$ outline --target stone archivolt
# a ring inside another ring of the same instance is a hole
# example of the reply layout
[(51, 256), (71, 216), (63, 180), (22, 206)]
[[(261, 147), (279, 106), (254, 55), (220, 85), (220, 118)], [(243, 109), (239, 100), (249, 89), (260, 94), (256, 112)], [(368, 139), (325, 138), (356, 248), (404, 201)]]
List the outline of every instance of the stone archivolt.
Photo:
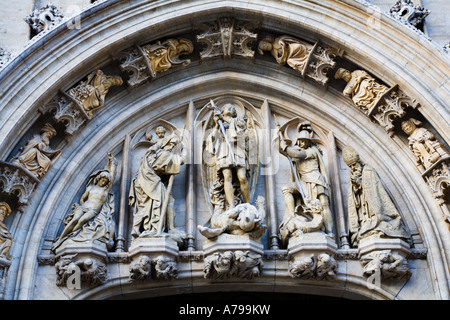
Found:
[[(209, 118), (204, 123), (204, 146), (216, 159), (204, 167), (202, 179), (208, 189), (205, 195), (212, 208), (210, 224), (197, 227), (206, 238), (203, 249), (203, 266), (204, 278), (216, 281), (235, 277), (250, 280), (262, 276), (264, 250), (260, 240), (267, 228), (264, 198), (259, 198), (254, 207), (250, 200), (255, 190), (258, 167), (253, 169), (249, 161), (251, 145), (258, 145), (257, 123), (249, 109), (239, 115), (233, 100), (215, 109), (211, 99)], [(180, 168), (185, 162), (183, 151), (183, 133), (179, 136), (172, 134), (168, 137), (148, 138), (146, 157), (135, 179), (148, 178), (138, 191), (134, 190), (136, 183), (131, 187), (142, 201), (130, 201), (139, 231), (133, 235), (138, 240), (130, 246), (128, 255), (130, 259), (129, 276), (130, 280), (172, 280), (178, 277), (178, 265), (186, 240), (186, 234), (174, 226), (174, 200), (171, 191), (174, 176), (180, 173)], [(288, 271), (292, 278), (323, 280), (336, 280), (338, 276), (338, 244), (333, 233), (333, 213), (327, 211), (329, 204), (321, 195), (330, 194), (329, 183), (318, 169), (313, 181), (308, 180), (306, 171), (298, 175), (302, 180), (293, 192), (282, 191), (286, 195), (295, 193), (299, 197), (292, 216), (280, 225), (289, 262)], [(365, 195), (378, 203), (389, 204), (393, 210), (374, 214), (378, 218), (366, 217), (367, 213), (354, 213), (349, 221), (351, 234), (356, 236), (352, 242), (360, 254), (352, 258), (361, 260), (364, 275), (368, 276), (380, 271), (385, 279), (408, 279), (411, 274), (407, 261), (410, 250), (408, 242), (410, 235), (404, 227), (401, 217), (387, 193)], [(108, 253), (116, 240), (113, 230), (105, 232), (109, 238), (98, 241), (98, 230), (114, 219), (114, 200), (102, 198), (99, 209), (90, 216), (80, 203), (70, 215), (82, 220), (79, 229), (63, 232), (55, 247), (56, 261), (57, 285), (66, 285), (71, 269), (78, 268), (82, 273), (82, 279), (92, 285), (105, 284), (108, 270)], [(363, 113), (383, 127), (391, 136), (395, 134), (394, 119), (406, 119), (409, 108), (416, 109), (420, 103), (405, 94), (397, 85), (390, 87), (381, 84), (364, 70), (349, 71), (339, 67), (334, 78), (346, 80), (347, 84), (344, 92)], [(328, 72), (338, 66), (337, 57), (342, 57), (343, 51), (317, 42), (313, 45), (289, 36), (267, 36), (258, 43), (258, 53), (269, 51), (280, 66), (287, 65), (300, 73), (303, 79), (308, 78), (323, 86), (329, 84)], [(66, 133), (72, 135), (101, 108), (105, 107), (105, 99), (110, 87), (123, 85), (122, 76), (106, 76), (101, 70), (97, 70), (67, 92), (60, 91), (41, 111), (55, 110), (54, 120), (66, 122)], [(176, 66), (187, 66), (191, 60), (181, 60), (179, 56), (192, 54), (195, 48), (189, 39), (179, 38), (129, 48), (120, 54), (120, 69), (129, 73), (128, 86), (134, 87)], [(253, 58), (254, 53), (249, 46), (258, 36), (232, 19), (220, 19), (204, 33), (197, 36), (197, 41), (207, 43), (207, 49), (200, 54), (201, 59), (238, 56)], [(445, 204), (445, 194), (449, 186), (448, 152), (431, 136), (410, 143), (411, 150), (424, 168), (423, 177), (441, 205)], [(0, 177), (3, 192), (19, 191), (20, 204), (26, 204), (36, 185), (59, 155), (61, 151), (34, 149), (44, 152), (48, 158), (37, 175), (22, 162), (0, 162)], [(298, 156), (292, 164), (301, 172), (302, 159), (316, 159), (310, 166), (319, 168), (321, 150), (317, 149), (314, 156), (308, 153), (310, 149), (300, 147), (290, 154), (287, 148), (300, 146), (299, 140), (311, 140), (312, 128), (309, 122), (309, 130), (298, 129), (299, 138), (280, 148), (290, 157)], [(113, 159), (109, 158), (106, 170), (110, 175), (106, 192), (109, 197), (114, 180)], [(82, 230), (85, 246), (67, 242), (60, 247), (77, 230)], [(366, 223), (371, 224), (370, 237), (361, 235)], [(378, 189), (382, 189), (380, 181), (371, 180), (365, 183), (376, 184)], [(160, 185), (159, 192), (146, 193), (156, 185)], [(380, 244), (378, 238), (397, 239), (393, 242), (386, 241)], [(354, 164), (344, 154), (344, 160), (349, 166)], [(238, 137), (244, 138), (244, 146), (239, 147)], [(214, 130), (215, 139), (208, 136), (207, 131)], [(381, 223), (391, 221), (379, 229), (376, 220)], [(290, 140), (284, 132), (281, 141)], [(362, 249), (358, 244), (363, 238), (365, 242)], [(237, 146), (231, 152), (230, 141)], [(236, 180), (228, 185), (228, 177)], [(74, 213), (81, 207), (81, 216)], [(425, 147), (416, 147), (417, 141)], [(351, 218), (359, 219), (355, 225)], [(39, 159), (38, 164), (42, 165), (45, 161)], [(352, 199), (362, 196), (352, 194)], [(406, 240), (399, 244), (398, 238)], [(140, 213), (144, 206), (147, 212)], [(72, 222), (68, 218), (66, 227)]]

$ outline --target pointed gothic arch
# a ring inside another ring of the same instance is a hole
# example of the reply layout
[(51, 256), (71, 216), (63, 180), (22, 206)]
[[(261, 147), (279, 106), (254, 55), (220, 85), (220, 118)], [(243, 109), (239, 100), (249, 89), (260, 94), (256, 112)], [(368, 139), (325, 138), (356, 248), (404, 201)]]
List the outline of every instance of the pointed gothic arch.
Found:
[[(381, 29), (372, 28), (367, 24), (370, 14), (365, 5), (355, 0), (290, 2), (268, 1), (191, 1), (140, 1), (131, 5), (126, 1), (115, 0), (100, 3), (81, 13), (81, 30), (70, 29), (64, 24), (32, 40), (26, 49), (0, 72), (0, 106), (0, 158), (8, 163), (44, 120), (53, 121), (59, 134), (51, 146), (62, 151), (61, 156), (39, 182), (23, 211), (11, 215), (8, 226), (13, 236), (12, 259), (4, 286), (6, 299), (64, 298), (54, 292), (56, 275), (51, 247), (59, 234), (72, 204), (78, 201), (89, 175), (104, 166), (105, 155), (110, 152), (119, 160), (118, 176), (113, 187), (116, 199), (118, 233), (124, 237), (122, 250), (111, 252), (108, 257), (108, 279), (105, 284), (79, 292), (65, 291), (71, 298), (78, 299), (118, 297), (122, 294), (131, 296), (143, 288), (148, 298), (163, 288), (171, 296), (173, 282), (127, 284), (130, 211), (127, 206), (126, 197), (134, 163), (124, 164), (129, 148), (129, 141), (155, 119), (164, 119), (181, 129), (185, 124), (194, 123), (194, 118), (210, 99), (230, 95), (251, 103), (262, 115), (261, 124), (269, 133), (274, 120), (266, 114), (274, 114), (284, 122), (295, 117), (309, 120), (327, 141), (323, 149), (329, 165), (328, 170), (334, 175), (333, 188), (340, 187), (333, 195), (334, 222), (341, 233), (347, 232), (345, 195), (348, 173), (343, 165), (341, 151), (347, 144), (356, 148), (362, 159), (376, 169), (412, 236), (413, 245), (409, 262), (413, 275), (400, 289), (388, 284), (375, 291), (367, 288), (355, 251), (343, 245), (342, 239), (338, 239), (339, 270), (337, 282), (322, 282), (323, 290), (312, 280), (304, 282), (289, 277), (286, 255), (282, 248), (276, 247), (276, 232), (283, 213), (280, 188), (286, 175), (280, 158), (280, 173), (273, 178), (260, 177), (256, 191), (271, 199), (269, 229), (263, 238), (265, 265), (260, 282), (255, 278), (248, 283), (270, 291), (274, 283), (285, 291), (302, 293), (311, 288), (326, 296), (326, 290), (335, 290), (339, 296), (364, 296), (377, 299), (409, 299), (414, 288), (423, 288), (418, 297), (449, 299), (449, 230), (442, 216), (448, 213), (446, 205), (436, 201), (408, 146), (407, 138), (399, 129), (398, 120), (394, 118), (394, 134), (390, 134), (378, 123), (356, 108), (350, 99), (342, 95), (343, 83), (333, 79), (331, 72), (342, 66), (365, 70), (391, 88), (397, 85), (405, 95), (418, 102), (420, 107), (407, 109), (408, 115), (422, 117), (443, 143), (449, 144), (448, 83), (449, 58), (415, 32), (386, 16), (380, 16)], [(259, 34), (289, 35), (311, 44), (319, 43), (342, 50), (344, 54), (329, 73), (330, 83), (325, 87), (301, 76), (289, 66), (279, 66), (269, 54), (248, 59), (239, 57), (200, 59), (201, 44), (194, 39), (202, 23), (214, 23), (221, 16), (233, 18), (237, 21), (252, 22)], [(48, 106), (94, 71), (100, 69), (109, 74), (120, 74), (126, 81), (127, 75), (120, 67), (118, 53), (130, 48), (178, 37), (188, 38), (196, 49), (186, 57), (191, 60), (189, 65), (174, 67), (137, 86), (121, 85), (110, 89), (103, 107), (71, 134), (65, 132), (67, 123), (55, 121), (53, 108)], [(186, 230), (190, 237), (186, 249), (181, 251), (177, 262), (196, 266), (180, 272), (176, 284), (186, 290), (218, 291), (219, 287), (214, 282), (204, 286), (202, 270), (202, 239), (194, 227), (207, 219), (201, 187), (195, 180), (201, 172), (191, 162), (175, 179), (179, 210), (187, 215), (177, 215), (177, 226)], [(233, 281), (223, 284), (233, 290)], [(270, 185), (276, 189), (270, 197)]]

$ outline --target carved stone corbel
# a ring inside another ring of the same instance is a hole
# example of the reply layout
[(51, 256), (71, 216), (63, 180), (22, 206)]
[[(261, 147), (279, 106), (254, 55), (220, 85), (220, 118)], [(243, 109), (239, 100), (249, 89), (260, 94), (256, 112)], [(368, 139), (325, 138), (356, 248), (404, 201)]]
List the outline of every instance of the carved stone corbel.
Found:
[(190, 40), (182, 38), (178, 38), (176, 39), (169, 39), (163, 42), (158, 41), (154, 44), (136, 45), (123, 51), (118, 55), (117, 59), (121, 61), (120, 68), (129, 74), (130, 78), (127, 83), (132, 87), (134, 87), (146, 81), (146, 80), (154, 78), (159, 73), (166, 71), (175, 66), (180, 65), (184, 66), (190, 64), (190, 59), (182, 60), (179, 57), (183, 55), (187, 55), (192, 53), (194, 48), (192, 43)]
[(2, 192), (9, 194), (15, 194), (18, 198), (19, 205), (27, 205), (37, 184), (41, 181), (37, 178), (27, 170), (18, 165), (2, 161), (0, 161), (0, 187)]
[(217, 57), (223, 57), (229, 60), (233, 56), (238, 56), (246, 58), (253, 58), (255, 52), (250, 47), (252, 42), (256, 41), (257, 37), (256, 33), (251, 32), (245, 23), (236, 21), (232, 18), (221, 18), (215, 23), (211, 24), (207, 24), (207, 30), (201, 34), (197, 35), (197, 41), (206, 44), (206, 47), (200, 54), (201, 59), (205, 59)]

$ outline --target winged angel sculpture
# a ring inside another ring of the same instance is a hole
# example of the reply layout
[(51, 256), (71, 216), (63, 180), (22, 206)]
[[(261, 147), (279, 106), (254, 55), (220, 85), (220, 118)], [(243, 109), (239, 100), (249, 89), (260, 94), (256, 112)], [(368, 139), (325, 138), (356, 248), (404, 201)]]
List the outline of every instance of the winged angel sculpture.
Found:
[(258, 209), (251, 204), (257, 182), (259, 166), (259, 142), (254, 120), (251, 113), (233, 103), (228, 102), (219, 107), (211, 100), (207, 106), (211, 111), (203, 128), (202, 139), (202, 167), (203, 185), (207, 201), (212, 213), (209, 223), (205, 226), (198, 225), (200, 233), (210, 239), (225, 233), (238, 235), (247, 234), (254, 238), (260, 238), (266, 229), (264, 222), (265, 215), (264, 204), (264, 198), (258, 197), (257, 202)]

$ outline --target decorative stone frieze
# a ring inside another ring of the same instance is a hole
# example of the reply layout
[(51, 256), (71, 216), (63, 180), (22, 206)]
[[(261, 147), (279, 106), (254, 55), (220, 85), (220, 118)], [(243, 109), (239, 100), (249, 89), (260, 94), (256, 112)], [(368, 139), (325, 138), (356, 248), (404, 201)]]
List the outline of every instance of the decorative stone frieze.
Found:
[(245, 58), (254, 58), (254, 52), (251, 48), (252, 43), (256, 41), (257, 37), (257, 34), (252, 32), (248, 26), (245, 23), (236, 21), (232, 18), (221, 18), (215, 23), (206, 24), (207, 30), (197, 36), (197, 41), (206, 45), (206, 47), (200, 54), (201, 59), (207, 59), (217, 57), (222, 57), (229, 60), (233, 56), (239, 56)]
[(18, 201), (20, 205), (27, 205), (37, 184), (39, 183), (39, 179), (30, 172), (22, 167), (11, 163), (0, 161), (0, 187), (2, 192), (9, 194), (13, 194), (18, 197)]
[(31, 14), (24, 18), (25, 23), (26, 22), (35, 30), (36, 34), (49, 30), (63, 21), (64, 17), (63, 12), (59, 10), (56, 6), (50, 3), (45, 6), (39, 9), (35, 9)]
[(176, 39), (169, 39), (163, 42), (158, 41), (154, 44), (138, 45), (127, 49), (121, 52), (117, 58), (121, 62), (120, 66), (121, 70), (128, 72), (130, 78), (127, 83), (132, 87), (134, 87), (150, 79), (155, 78), (157, 74), (166, 71), (175, 66), (181, 65), (185, 66), (191, 63), (190, 59), (181, 60), (179, 56), (191, 54), (193, 52), (194, 46), (190, 40), (182, 38), (178, 38)]
[(393, 7), (390, 8), (390, 15), (396, 19), (400, 21), (406, 25), (419, 29), (421, 25), (424, 21), (426, 17), (430, 14), (430, 11), (413, 2), (412, 0), (400, 0), (395, 3)]

